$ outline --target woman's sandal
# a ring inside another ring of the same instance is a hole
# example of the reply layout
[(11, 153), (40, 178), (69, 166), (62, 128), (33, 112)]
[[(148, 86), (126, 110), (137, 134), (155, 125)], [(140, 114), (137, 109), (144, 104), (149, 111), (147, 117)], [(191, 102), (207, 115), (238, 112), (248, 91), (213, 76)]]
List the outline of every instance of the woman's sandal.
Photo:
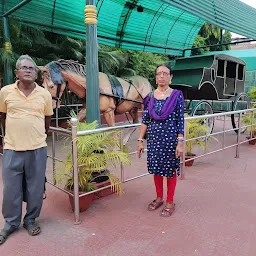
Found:
[(23, 227), (28, 230), (29, 235), (34, 236), (38, 235), (41, 231), (41, 230), (40, 226), (36, 223), (31, 224), (25, 225), (24, 223)]
[(175, 205), (173, 202), (173, 206), (171, 208), (167, 208), (166, 205), (161, 212), (161, 214), (159, 214), (163, 217), (170, 217), (173, 213), (175, 209)]
[(149, 211), (153, 211), (159, 208), (163, 203), (163, 201), (156, 201), (156, 199), (154, 200), (148, 205), (148, 209)]

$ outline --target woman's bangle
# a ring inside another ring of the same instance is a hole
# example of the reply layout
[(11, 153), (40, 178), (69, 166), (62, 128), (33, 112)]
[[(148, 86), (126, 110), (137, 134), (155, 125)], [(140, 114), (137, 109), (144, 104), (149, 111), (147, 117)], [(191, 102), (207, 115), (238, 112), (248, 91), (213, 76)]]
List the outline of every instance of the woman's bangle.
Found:
[(139, 141), (143, 142), (143, 139), (137, 139), (137, 141)]
[(184, 142), (184, 139), (178, 139), (178, 142)]

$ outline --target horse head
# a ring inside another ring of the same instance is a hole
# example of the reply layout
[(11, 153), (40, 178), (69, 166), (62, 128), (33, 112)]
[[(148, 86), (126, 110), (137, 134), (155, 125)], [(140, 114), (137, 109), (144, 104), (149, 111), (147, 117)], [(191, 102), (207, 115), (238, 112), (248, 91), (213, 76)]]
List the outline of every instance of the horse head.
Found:
[(53, 108), (58, 108), (60, 107), (61, 99), (63, 93), (66, 86), (66, 83), (64, 79), (61, 74), (61, 70), (59, 66), (54, 62), (52, 62), (44, 66), (40, 66), (38, 67), (42, 74), (42, 79), (43, 81), (42, 86), (49, 91), (52, 96), (52, 102)]

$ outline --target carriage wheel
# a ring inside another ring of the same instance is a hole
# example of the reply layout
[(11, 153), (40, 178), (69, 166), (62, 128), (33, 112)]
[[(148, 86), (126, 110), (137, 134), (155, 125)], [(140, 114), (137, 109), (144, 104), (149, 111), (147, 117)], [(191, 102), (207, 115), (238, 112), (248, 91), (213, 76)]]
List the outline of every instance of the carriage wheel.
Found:
[[(214, 112), (212, 106), (209, 102), (205, 100), (201, 100), (196, 104), (191, 113), (191, 116), (197, 116), (202, 115), (213, 114)], [(214, 127), (214, 117), (210, 117), (212, 118), (208, 118), (202, 119), (202, 125), (206, 125), (208, 128), (207, 134), (205, 135), (209, 136), (211, 134)]]
[[(250, 107), (250, 100), (246, 93), (239, 93), (235, 98), (235, 99), (232, 103), (232, 111), (242, 110), (245, 109), (249, 109)], [(239, 114), (233, 114), (232, 113), (231, 118), (233, 129), (237, 129), (238, 128), (239, 120)], [(241, 131), (241, 133), (244, 133), (246, 129), (247, 128), (242, 128)], [(235, 130), (236, 133), (238, 133), (238, 130)], [(244, 114), (245, 113), (242, 113), (242, 117)], [(243, 122), (242, 125), (243, 127)]]

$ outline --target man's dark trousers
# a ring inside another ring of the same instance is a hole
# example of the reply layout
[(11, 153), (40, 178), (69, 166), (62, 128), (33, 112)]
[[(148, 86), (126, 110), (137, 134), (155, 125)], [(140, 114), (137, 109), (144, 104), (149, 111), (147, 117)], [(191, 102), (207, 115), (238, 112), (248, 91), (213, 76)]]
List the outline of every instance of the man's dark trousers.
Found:
[(26, 188), (27, 212), (24, 218), (24, 225), (34, 224), (36, 218), (39, 217), (42, 206), (44, 189), (47, 154), (47, 147), (43, 147), (38, 149), (25, 151), (17, 151), (5, 149), (3, 156), (3, 183), (4, 187), (3, 194), (3, 198), (2, 213), (5, 219), (5, 224), (4, 229), (8, 230), (11, 227), (19, 227), (21, 221), (22, 213), (23, 190), (22, 186), (23, 176), (26, 181)]

